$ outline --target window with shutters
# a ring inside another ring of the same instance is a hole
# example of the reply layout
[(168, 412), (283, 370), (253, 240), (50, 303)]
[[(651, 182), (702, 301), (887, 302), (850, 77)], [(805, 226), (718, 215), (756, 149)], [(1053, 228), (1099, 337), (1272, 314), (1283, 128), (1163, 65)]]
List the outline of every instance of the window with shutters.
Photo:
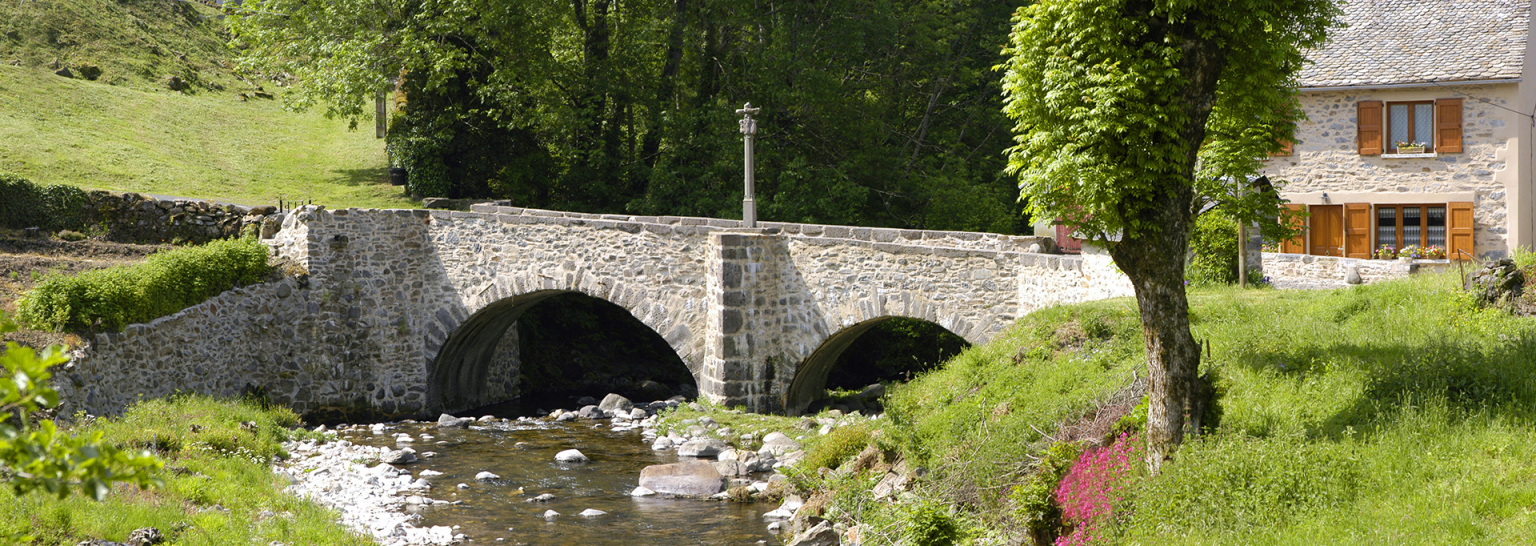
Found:
[[(1462, 98), (1384, 103), (1380, 101), (1361, 101), (1357, 103), (1357, 147), (1359, 155), (1372, 155), (1414, 153), (1462, 153)], [(1409, 148), (1421, 144), (1423, 149)]]
[(1281, 242), (1279, 252), (1287, 253), (1369, 258), (1382, 246), (1390, 246), (1396, 251), (1412, 245), (1422, 248), (1441, 247), (1449, 259), (1468, 259), (1475, 255), (1474, 242), (1474, 214), (1471, 202), (1450, 203), (1395, 204), (1346, 203), (1341, 209), (1338, 205), (1315, 205), (1287, 204), (1282, 220), (1304, 231), (1299, 237)]

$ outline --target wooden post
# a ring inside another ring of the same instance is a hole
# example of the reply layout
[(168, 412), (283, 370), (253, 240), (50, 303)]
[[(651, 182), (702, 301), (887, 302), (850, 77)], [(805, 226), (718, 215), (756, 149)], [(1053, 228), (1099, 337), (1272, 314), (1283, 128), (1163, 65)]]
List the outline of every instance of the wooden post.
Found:
[(376, 109), (375, 113), (376, 121), (376, 138), (380, 139), (385, 138), (387, 130), (387, 111), (385, 99), (385, 92), (381, 90), (376, 93)]
[(1238, 273), (1240, 285), (1243, 289), (1248, 287), (1247, 270), (1247, 251), (1248, 239), (1246, 231), (1246, 224), (1240, 220), (1237, 222), (1238, 226), (1237, 232), (1239, 243), (1238, 265), (1239, 271)]

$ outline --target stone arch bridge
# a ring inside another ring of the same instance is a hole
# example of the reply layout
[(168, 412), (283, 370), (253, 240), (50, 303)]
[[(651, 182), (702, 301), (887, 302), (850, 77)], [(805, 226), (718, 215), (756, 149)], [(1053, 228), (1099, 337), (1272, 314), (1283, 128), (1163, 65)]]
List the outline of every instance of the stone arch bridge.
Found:
[(282, 280), (233, 290), (174, 315), (95, 338), (57, 378), (68, 409), (111, 415), (138, 398), (185, 392), (231, 395), (254, 391), (301, 411), (326, 407), (366, 408), (399, 415), (431, 415), (498, 402), (517, 394), (517, 319), (524, 310), (556, 294), (577, 292), (621, 306), (667, 341), (693, 374), (703, 398), (760, 412), (801, 410), (823, 390), (829, 368), (844, 348), (868, 328), (892, 316), (932, 321), (974, 343), (985, 343), (1021, 315), (1055, 304), (1131, 295), (1130, 284), (1102, 253), (1071, 256), (1042, 253), (1049, 240), (993, 234), (771, 223), (750, 230), (733, 220), (576, 214), (486, 204), (459, 211), (300, 208), (283, 217), (280, 229), (265, 240), (293, 275)]

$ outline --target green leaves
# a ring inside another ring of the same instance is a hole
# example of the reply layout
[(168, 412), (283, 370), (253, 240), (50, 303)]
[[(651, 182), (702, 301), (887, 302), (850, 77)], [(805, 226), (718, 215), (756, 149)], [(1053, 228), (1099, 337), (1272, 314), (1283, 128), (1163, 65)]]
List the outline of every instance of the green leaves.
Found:
[[(63, 346), (52, 346), (41, 353), (8, 341), (0, 358), (5, 373), (0, 379), (0, 476), (21, 495), (37, 490), (64, 498), (75, 489), (99, 501), (109, 493), (113, 482), (130, 482), (143, 488), (161, 484), (153, 475), (163, 464), (147, 452), (128, 452), (103, 443), (100, 432), (84, 437), (72, 436), (59, 431), (53, 421), (44, 419), (33, 425), (29, 415), (37, 410), (55, 407), (59, 401), (58, 393), (48, 386), (49, 368), (67, 361)], [(0, 333), (15, 331), (15, 326), (6, 315), (0, 314)]]

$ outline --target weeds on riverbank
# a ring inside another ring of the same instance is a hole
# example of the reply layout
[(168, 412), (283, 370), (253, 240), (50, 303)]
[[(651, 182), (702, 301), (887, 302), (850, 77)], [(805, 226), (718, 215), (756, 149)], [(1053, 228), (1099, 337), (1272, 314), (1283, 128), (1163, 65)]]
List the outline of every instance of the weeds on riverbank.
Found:
[[(1421, 275), (1409, 279), (1333, 291), (1287, 291), (1204, 288), (1191, 291), (1193, 334), (1209, 346), (1201, 370), (1214, 371), (1223, 416), (1217, 429), (1188, 441), (1158, 477), (1132, 472), (1094, 513), (1113, 512), (1095, 527), (1093, 544), (1314, 544), (1318, 543), (1517, 544), (1536, 531), (1536, 405), (1536, 320), (1478, 307), (1452, 275)], [(1050, 545), (1072, 530), (1060, 527), (1058, 482), (1064, 474), (1059, 445), (1098, 443), (1140, 426), (1136, 418), (1120, 419), (1141, 395), (1136, 378), (1145, 374), (1138, 315), (1128, 299), (1048, 309), (1026, 317), (988, 345), (973, 347), (934, 371), (892, 390), (876, 441), (931, 471), (895, 501), (877, 500), (870, 491), (880, 476), (833, 473), (804, 480), (823, 496), (824, 516), (858, 527), (866, 545), (910, 542), (914, 507), (939, 502), (958, 526), (961, 543), (1023, 542)], [(1053, 479), (1038, 479), (1037, 470), (1048, 467)]]
[(201, 396), (181, 396), (170, 399), (140, 402), (120, 418), (94, 419), (76, 426), (78, 432), (102, 431), (105, 440), (121, 446), (152, 449), (167, 462), (164, 487), (144, 491), (120, 485), (102, 503), (78, 497), (62, 500), (43, 495), (16, 496), (8, 489), (0, 489), (0, 537), (26, 533), (37, 537), (33, 544), (70, 545), (93, 537), (122, 542), (133, 529), (155, 526), (165, 533), (171, 545), (268, 544), (274, 542), (311, 545), (364, 545), (372, 542), (342, 528), (333, 512), (282, 492), (286, 482), (269, 470), (274, 457), (283, 456), (280, 443), (305, 431), (288, 429), (299, 421), (295, 413), (285, 408), (264, 409), (249, 402), (219, 401)]

